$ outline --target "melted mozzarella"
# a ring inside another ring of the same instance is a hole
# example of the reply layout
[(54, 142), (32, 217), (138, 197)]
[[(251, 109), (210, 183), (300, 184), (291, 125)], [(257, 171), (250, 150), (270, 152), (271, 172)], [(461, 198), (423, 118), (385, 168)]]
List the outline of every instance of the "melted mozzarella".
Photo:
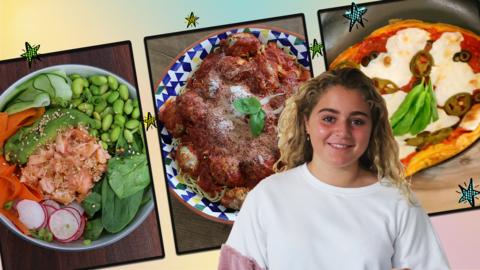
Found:
[(387, 78), (391, 80), (399, 87), (406, 85), (410, 81), (412, 74), (409, 67), (412, 57), (419, 51), (423, 49), (430, 38), (430, 34), (426, 30), (415, 28), (408, 28), (399, 31), (388, 39), (386, 45), (387, 53), (381, 53), (365, 67), (361, 66), (360, 68), (365, 74), (371, 78)]
[(432, 122), (423, 130), (433, 132), (443, 128), (449, 127), (454, 125), (461, 119), (457, 116), (447, 115), (443, 109), (438, 109), (438, 114), (439, 118), (436, 122)]
[(454, 54), (461, 51), (460, 43), (463, 41), (463, 37), (461, 33), (457, 32), (448, 32), (442, 34), (440, 38), (433, 43), (430, 53), (434, 60), (434, 66), (432, 67), (431, 76), (432, 82), (435, 87), (435, 92), (438, 105), (443, 106), (448, 98), (460, 92), (464, 92), (473, 93), (473, 89), (480, 88), (480, 73), (475, 74), (468, 63), (460, 62), (454, 62), (453, 59)]
[(459, 127), (472, 131), (476, 129), (479, 126), (480, 122), (480, 104), (475, 104), (470, 110), (470, 111), (466, 113), (461, 122), (459, 125)]
[(406, 157), (410, 154), (414, 152), (415, 152), (416, 147), (415, 146), (411, 146), (406, 144), (405, 139), (406, 139), (413, 136), (410, 135), (402, 135), (404, 136), (399, 136), (395, 137), (396, 142), (397, 141), (399, 148), (399, 158), (402, 159)]
[(408, 94), (400, 90), (395, 92), (391, 94), (388, 94), (382, 95), (386, 103), (387, 108), (388, 112), (388, 117), (391, 118), (391, 117), (395, 111), (396, 111), (407, 95)]

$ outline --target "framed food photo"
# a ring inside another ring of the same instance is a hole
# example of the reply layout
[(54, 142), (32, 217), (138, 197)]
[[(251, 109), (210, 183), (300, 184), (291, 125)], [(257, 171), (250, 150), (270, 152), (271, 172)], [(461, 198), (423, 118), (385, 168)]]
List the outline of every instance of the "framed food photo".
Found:
[(155, 103), (157, 112), (165, 177), (167, 183), (177, 250), (179, 254), (217, 248), (225, 242), (246, 194), (262, 179), (273, 173), (272, 166), (278, 157), (276, 133), (276, 124), (286, 98), (292, 94), (300, 84), (312, 76), (303, 14), (282, 17), (152, 37), (146, 37), (145, 42), (152, 85), (155, 93)]
[[(29, 64), (22, 58), (0, 61), (0, 102), (1, 128), (0, 227), (0, 250), (4, 269), (81, 269), (109, 266), (163, 258), (164, 252), (153, 187), (148, 150), (141, 119), (141, 106), (131, 44), (128, 40), (114, 43), (42, 54), (40, 60)], [(18, 260), (18, 254), (22, 254), (22, 259)]]
[(357, 4), (319, 11), (318, 15), (325, 52), (325, 64), (328, 69), (349, 66), (358, 68), (373, 80), (386, 103), (393, 132), (399, 147), (399, 156), (411, 181), (413, 191), (427, 212), (431, 215), (476, 208), (480, 192), (480, 145), (477, 141), (480, 135), (480, 27), (479, 2), (474, 0), (446, 1), (442, 0), (411, 1), (413, 0)]

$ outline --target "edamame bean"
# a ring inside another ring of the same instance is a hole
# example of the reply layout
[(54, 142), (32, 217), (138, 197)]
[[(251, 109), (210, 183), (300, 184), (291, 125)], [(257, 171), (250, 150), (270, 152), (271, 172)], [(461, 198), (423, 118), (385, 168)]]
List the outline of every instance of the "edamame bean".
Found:
[(126, 119), (123, 115), (119, 114), (116, 114), (114, 117), (114, 123), (120, 127), (123, 127), (125, 125)]
[(112, 106), (113, 108), (114, 113), (117, 114), (122, 114), (123, 112), (124, 105), (124, 101), (120, 99), (117, 99), (113, 104)]
[(85, 102), (84, 103), (79, 104), (77, 108), (81, 111), (86, 113), (88, 111), (92, 110), (93, 113), (93, 105)]
[(109, 85), (106, 84), (102, 85), (99, 87), (100, 91), (100, 95), (101, 95), (107, 92), (108, 90), (108, 86)]
[(108, 82), (108, 86), (110, 89), (115, 90), (118, 88), (118, 82), (116, 78), (110, 75), (107, 78)]
[(115, 91), (111, 92), (107, 99), (107, 102), (111, 104), (115, 102), (118, 98), (119, 96), (119, 92)]
[(132, 143), (133, 141), (133, 135), (131, 131), (127, 129), (125, 129), (123, 133), (123, 134), (125, 138), (128, 143)]
[(140, 111), (138, 107), (135, 107), (132, 112), (131, 115), (132, 118), (134, 119), (138, 119), (140, 116)]
[(91, 114), (93, 114), (94, 119), (99, 120), (101, 120), (101, 118), (100, 114), (96, 111), (95, 111)]
[(89, 132), (90, 136), (97, 137), (98, 135), (98, 130), (96, 129), (90, 129)]
[(89, 87), (92, 94), (92, 95), (96, 96), (100, 95), (100, 89), (99, 87), (95, 85), (92, 85)]
[(89, 81), (85, 78), (84, 77), (80, 77), (83, 79), (84, 83), (84, 87), (89, 87), (90, 85)]
[(106, 115), (114, 113), (113, 112), (113, 108), (111, 107), (106, 107), (100, 114), (100, 115), (102, 118), (103, 119)]
[(113, 142), (117, 141), (119, 137), (121, 132), (121, 128), (119, 127), (115, 127), (115, 129), (114, 127), (110, 133), (110, 140)]
[(102, 129), (103, 131), (107, 131), (110, 127), (112, 123), (113, 119), (113, 116), (111, 114), (107, 114), (102, 120)]
[(130, 120), (129, 120), (125, 123), (125, 127), (131, 130), (137, 128), (140, 124), (140, 122), (138, 120), (132, 119)]
[(110, 137), (109, 133), (103, 133), (102, 132), (101, 137), (102, 142), (106, 142), (106, 143), (110, 142)]
[(123, 108), (123, 112), (124, 110), (125, 114), (130, 115), (132, 112), (134, 108), (132, 104), (132, 101), (133, 100), (129, 99), (125, 102), (125, 104)]
[(113, 91), (108, 91), (103, 94), (101, 96), (102, 99), (107, 100), (109, 96), (112, 92)]
[(121, 98), (125, 101), (127, 100), (129, 96), (129, 92), (127, 86), (125, 84), (121, 84), (118, 88), (118, 92), (119, 92)]
[(90, 128), (93, 129), (100, 129), (101, 127), (101, 121), (96, 119), (94, 119), (94, 121), (89, 124)]
[(101, 140), (101, 144), (104, 150), (107, 150), (108, 148), (108, 147), (107, 143), (106, 143), (102, 141)]
[(107, 84), (108, 81), (106, 77), (101, 75), (93, 75), (95, 76), (90, 76), (89, 79), (92, 83), (98, 86), (100, 86), (104, 84)]
[(100, 97), (96, 97), (98, 98), (94, 101), (95, 107), (95, 111), (99, 113), (103, 112), (104, 110), (107, 106), (107, 102), (101, 98)]
[(76, 108), (77, 107), (82, 103), (82, 99), (80, 98), (76, 98), (71, 100), (71, 104)]
[(137, 98), (133, 99), (133, 103), (132, 101), (134, 107), (139, 107), (139, 103)]
[(77, 78), (73, 80), (72, 85), (72, 92), (75, 97), (79, 97), (82, 93), (83, 92), (84, 82), (82, 78)]
[(78, 78), (80, 78), (82, 77), (78, 74), (73, 74), (69, 75), (69, 77), (72, 81)]

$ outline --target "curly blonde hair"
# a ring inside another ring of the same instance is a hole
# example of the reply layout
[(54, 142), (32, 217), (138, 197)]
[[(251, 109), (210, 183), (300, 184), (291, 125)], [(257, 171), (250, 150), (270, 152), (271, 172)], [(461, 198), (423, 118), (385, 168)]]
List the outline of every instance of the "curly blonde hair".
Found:
[(274, 170), (278, 172), (293, 168), (312, 160), (313, 154), (312, 144), (307, 139), (305, 119), (309, 119), (313, 109), (321, 97), (325, 93), (333, 86), (342, 86), (347, 89), (360, 92), (369, 106), (372, 119), (372, 132), (367, 150), (359, 159), (359, 164), (365, 169), (377, 174), (379, 179), (386, 178), (392, 182), (411, 203), (415, 202), (410, 189), (410, 181), (406, 179), (404, 167), (399, 159), (399, 149), (390, 126), (385, 101), (377, 91), (371, 79), (355, 68), (341, 68), (325, 72), (303, 84), (296, 93), (287, 100), (283, 111), (279, 118), (278, 129), (278, 145), (280, 152), (280, 158), (274, 165)]

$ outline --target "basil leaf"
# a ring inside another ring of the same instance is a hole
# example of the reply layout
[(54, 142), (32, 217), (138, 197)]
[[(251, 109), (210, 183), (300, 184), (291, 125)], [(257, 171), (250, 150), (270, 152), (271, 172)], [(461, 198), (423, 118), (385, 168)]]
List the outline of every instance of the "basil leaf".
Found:
[(401, 120), (398, 124), (393, 127), (393, 132), (395, 136), (403, 135), (409, 132), (410, 129), (418, 113), (424, 104), (426, 96), (426, 91), (421, 91), (417, 100), (413, 103), (411, 107), (406, 114)]
[(430, 122), (431, 116), (431, 97), (428, 91), (425, 91), (425, 99), (424, 104), (420, 109), (420, 110), (416, 116), (414, 121), (410, 129), (410, 134), (415, 135), (426, 128)]
[(265, 119), (266, 115), (264, 111), (262, 110), (261, 110), (256, 113), (257, 114), (250, 115), (249, 123), (250, 127), (252, 133), (255, 137), (260, 135), (264, 127)]
[(121, 199), (128, 197), (146, 188), (150, 182), (150, 176), (148, 168), (148, 164), (145, 153), (140, 155), (136, 155), (124, 157), (117, 157), (111, 158), (108, 162), (107, 176), (110, 186), (117, 196)]
[(413, 88), (412, 89), (407, 95), (396, 111), (394, 113), (391, 118), (391, 125), (392, 127), (398, 124), (399, 121), (408, 113), (420, 94), (424, 89), (423, 83), (423, 79), (422, 78), (422, 82)]
[(254, 97), (249, 97), (245, 98), (241, 98), (234, 101), (233, 104), (234, 108), (239, 112), (245, 114), (255, 114), (259, 112), (261, 108), (261, 103)]

